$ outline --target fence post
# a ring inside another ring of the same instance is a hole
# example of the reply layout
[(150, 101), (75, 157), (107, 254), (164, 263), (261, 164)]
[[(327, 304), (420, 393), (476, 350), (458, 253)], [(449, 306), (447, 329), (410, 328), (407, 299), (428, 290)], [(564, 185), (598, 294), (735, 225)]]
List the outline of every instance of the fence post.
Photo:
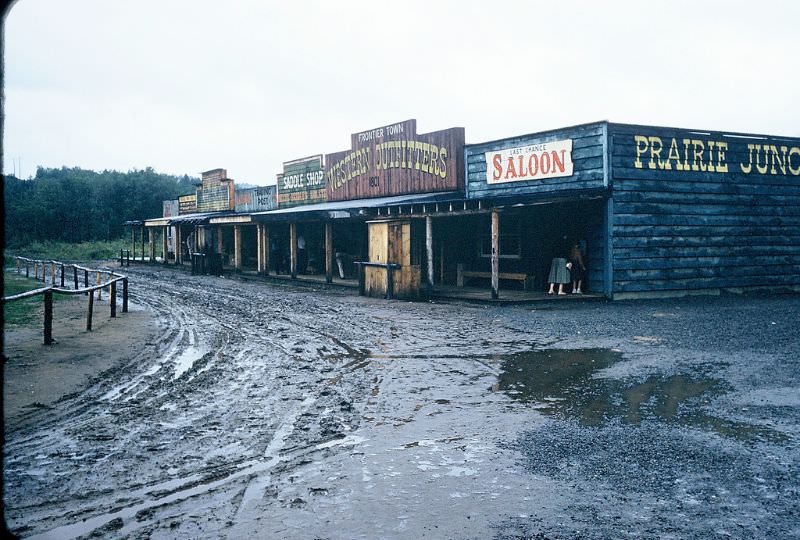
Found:
[(65, 267), (64, 263), (61, 263), (61, 278), (60, 282), (61, 284), (61, 288), (64, 288), (65, 284)]
[[(84, 287), (87, 288), (88, 288), (89, 284), (88, 271), (88, 269), (84, 269)], [(91, 295), (91, 291), (89, 291), (84, 294)]]
[(29, 268), (30, 270), (29, 262), (27, 259), (25, 264), (26, 274), (26, 278), (30, 277), (29, 276)]
[(35, 260), (33, 264), (34, 274), (34, 279), (37, 280), (38, 280), (38, 264)]
[(127, 277), (123, 279), (123, 306), (122, 310), (124, 314), (128, 312), (128, 279)]
[(79, 288), (78, 277), (78, 271), (77, 266), (73, 266), (74, 288), (77, 290)]
[(52, 344), (52, 290), (47, 290), (44, 294), (44, 344), (48, 345)]
[(92, 330), (92, 318), (93, 306), (94, 296), (90, 291), (88, 295), (88, 307), (86, 327), (87, 332)]
[[(102, 288), (99, 287), (97, 290), (97, 299), (98, 301), (102, 299)], [(101, 274), (99, 270), (97, 272), (97, 285), (100, 285), (102, 281), (101, 280)]]
[(124, 266), (123, 265), (124, 260), (123, 257), (123, 249), (120, 249), (120, 267)]
[(56, 265), (55, 261), (51, 261), (51, 285), (55, 286), (56, 280)]
[(110, 294), (111, 318), (116, 318), (116, 280), (110, 284)]
[(20, 262), (19, 258), (15, 258), (16, 262), (16, 270), (18, 274), (21, 273), (20, 266)]

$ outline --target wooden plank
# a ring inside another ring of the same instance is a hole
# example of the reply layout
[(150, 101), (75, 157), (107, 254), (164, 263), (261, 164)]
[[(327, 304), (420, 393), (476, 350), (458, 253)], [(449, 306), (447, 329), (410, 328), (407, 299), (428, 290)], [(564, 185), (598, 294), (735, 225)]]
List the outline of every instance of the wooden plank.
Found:
[(325, 238), (325, 265), (326, 283), (332, 283), (333, 275), (334, 256), (333, 237), (333, 225), (331, 221), (326, 221), (324, 226), (325, 228), (324, 232)]
[(493, 299), (499, 298), (499, 213), (494, 209), (491, 214), (491, 295)]
[(427, 283), (431, 288), (434, 284), (434, 260), (433, 237), (433, 218), (430, 216), (426, 216), (425, 220), (426, 228), (426, 243)]
[(295, 222), (291, 222), (289, 226), (289, 230), (290, 236), (289, 240), (290, 244), (290, 275), (293, 280), (297, 277), (297, 264), (298, 260), (297, 247), (297, 225)]

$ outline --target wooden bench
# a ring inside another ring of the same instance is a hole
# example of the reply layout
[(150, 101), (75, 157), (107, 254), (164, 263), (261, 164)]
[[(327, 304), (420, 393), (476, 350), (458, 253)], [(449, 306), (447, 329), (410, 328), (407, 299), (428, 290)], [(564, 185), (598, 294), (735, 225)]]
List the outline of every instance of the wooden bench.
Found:
[[(491, 279), (491, 272), (479, 271), (474, 271), (464, 270), (462, 264), (457, 264), (457, 287), (463, 287), (465, 278), (482, 278)], [(533, 276), (523, 273), (500, 272), (498, 275), (498, 279), (505, 280), (518, 281), (522, 283), (524, 290), (529, 290), (533, 284)]]

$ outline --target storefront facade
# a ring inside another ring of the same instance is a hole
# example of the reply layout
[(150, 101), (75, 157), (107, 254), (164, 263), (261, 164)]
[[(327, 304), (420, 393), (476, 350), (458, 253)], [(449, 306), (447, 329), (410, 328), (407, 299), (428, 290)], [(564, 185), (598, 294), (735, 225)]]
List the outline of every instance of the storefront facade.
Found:
[[(396, 283), (398, 296), (419, 297), (439, 287), (484, 287), (497, 299), (501, 290), (546, 291), (553, 259), (568, 259), (578, 249), (585, 264), (582, 291), (615, 299), (706, 294), (764, 288), (800, 289), (800, 139), (747, 134), (736, 134), (598, 122), (464, 146), (463, 127), (418, 135), (414, 119), (353, 134), (349, 150), (286, 162), (275, 191), (237, 194), (223, 169), (209, 171), (196, 196), (182, 197), (176, 204), (181, 215), (152, 221), (151, 226), (165, 227), (165, 253), (172, 235), (184, 245), (208, 246), (229, 255), (230, 267), (296, 276), (324, 272), (329, 283), (342, 259), (347, 261), (349, 279), (358, 270), (369, 284), (367, 294), (384, 295), (389, 282)], [(203, 226), (188, 233), (190, 224)]]

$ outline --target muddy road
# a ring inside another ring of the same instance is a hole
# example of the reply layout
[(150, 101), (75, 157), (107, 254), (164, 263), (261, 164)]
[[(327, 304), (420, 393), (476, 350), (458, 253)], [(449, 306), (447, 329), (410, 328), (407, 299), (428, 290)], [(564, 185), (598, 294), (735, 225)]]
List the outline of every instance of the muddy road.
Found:
[(335, 291), (317, 291), (228, 278), (195, 277), (171, 268), (130, 268), (133, 305), (154, 313), (157, 331), (138, 345), (129, 360), (113, 367), (82, 390), (6, 424), (4, 498), (7, 527), (20, 536), (35, 538), (111, 537), (116, 538), (620, 538), (788, 538), (800, 536), (800, 297), (719, 298), (511, 307), (393, 302), (361, 298)]

